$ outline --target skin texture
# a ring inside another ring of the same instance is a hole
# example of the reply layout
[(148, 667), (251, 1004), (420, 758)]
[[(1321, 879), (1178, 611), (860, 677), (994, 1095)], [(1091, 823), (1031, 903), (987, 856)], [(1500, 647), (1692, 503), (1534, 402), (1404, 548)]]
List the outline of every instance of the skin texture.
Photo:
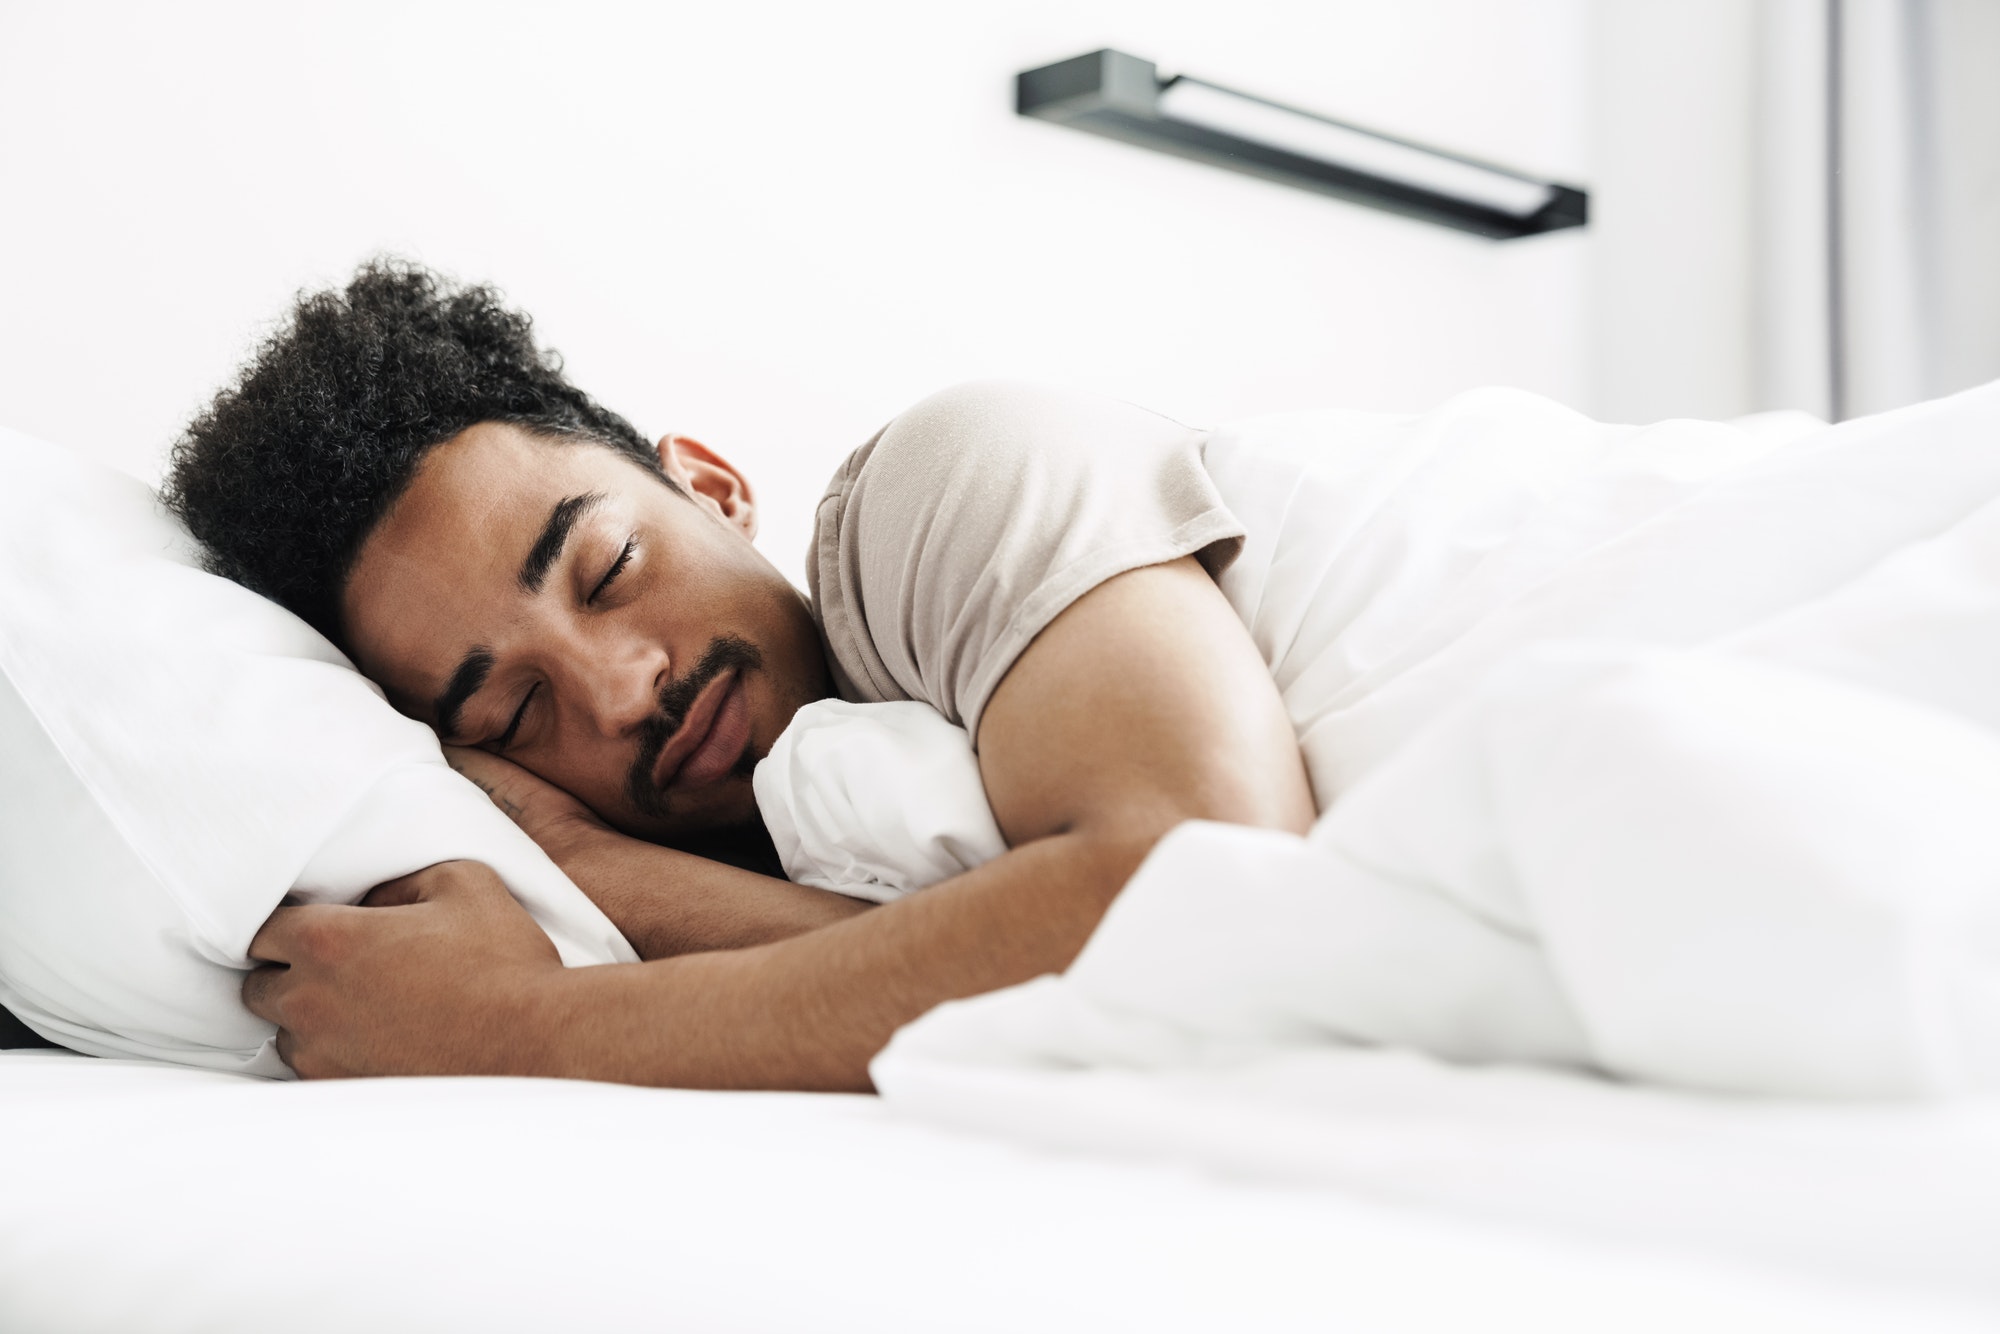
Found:
[(574, 797), (515, 764), (477, 750), (447, 746), (445, 757), (534, 838), (620, 928), (641, 958), (655, 959), (707, 950), (734, 949), (781, 939), (864, 912), (870, 904), (721, 864), (668, 847), (621, 836)]
[[(430, 699), (469, 643), (495, 648), (495, 700), (468, 703), (467, 722), (496, 736), (519, 692), (538, 680), (553, 698), (519, 765), (479, 752), (453, 759), (536, 837), (649, 958), (642, 964), (569, 970), (491, 872), (470, 862), (438, 866), (378, 889), (367, 905), (281, 908), (255, 939), (245, 1001), (280, 1028), (280, 1052), (304, 1077), (433, 1073), (540, 1074), (698, 1087), (867, 1089), (867, 1063), (898, 1027), (936, 1004), (1065, 969), (1144, 854), (1177, 822), (1198, 817), (1303, 831), (1314, 810), (1292, 729), (1261, 657), (1215, 585), (1191, 558), (1126, 573), (1081, 597), (1028, 646), (991, 698), (977, 739), (982, 778), (1010, 851), (979, 869), (878, 909), (723, 868), (629, 836), (640, 813), (618, 809), (614, 790), (647, 712), (637, 703), (726, 627), (763, 653), (749, 733), (760, 750), (823, 681), (824, 661), (797, 653), (800, 605), (777, 595), (749, 557), (748, 485), (709, 450), (688, 451), (691, 504), (606, 453), (607, 472), (532, 439), (448, 457), (444, 448), (362, 551), (346, 604), (365, 667), (402, 702)], [(621, 482), (660, 494), (601, 507), (621, 516), (593, 541), (561, 608), (508, 588), (553, 495)], [(646, 534), (655, 579), (613, 610), (586, 602), (593, 572), (612, 561), (627, 528)], [(727, 817), (737, 796), (725, 778), (698, 808)]]
[[(428, 456), (408, 489), (365, 541), (348, 579), (341, 612), (355, 661), (403, 712), (439, 728), (443, 741), (492, 747), (521, 713), (504, 754), (571, 794), (624, 833), (658, 840), (754, 817), (748, 776), (735, 774), (670, 793), (664, 815), (640, 807), (625, 790), (643, 727), (660, 714), (660, 692), (692, 669), (721, 635), (746, 643), (762, 657), (762, 667), (742, 672), (753, 752), (761, 756), (800, 705), (831, 693), (816, 631), (803, 597), (755, 550), (756, 510), (752, 490), (742, 475), (697, 441), (670, 435), (659, 446), (662, 470), (689, 494), (680, 496), (621, 455), (587, 443), (551, 441), (505, 423), (484, 423), (441, 445)], [(551, 513), (567, 499), (592, 496), (534, 591), (518, 578)], [(448, 731), (432, 709), (459, 665), (473, 649), (485, 649), (493, 664)]]

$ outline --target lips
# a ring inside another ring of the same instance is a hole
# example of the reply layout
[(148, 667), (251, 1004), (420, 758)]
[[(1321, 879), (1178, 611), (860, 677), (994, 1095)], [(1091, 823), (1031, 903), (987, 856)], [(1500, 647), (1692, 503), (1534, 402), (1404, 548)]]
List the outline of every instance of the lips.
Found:
[(656, 789), (663, 792), (671, 786), (700, 787), (731, 772), (749, 737), (749, 714), (741, 673), (733, 669), (721, 674), (699, 693), (681, 725), (663, 749), (652, 771)]

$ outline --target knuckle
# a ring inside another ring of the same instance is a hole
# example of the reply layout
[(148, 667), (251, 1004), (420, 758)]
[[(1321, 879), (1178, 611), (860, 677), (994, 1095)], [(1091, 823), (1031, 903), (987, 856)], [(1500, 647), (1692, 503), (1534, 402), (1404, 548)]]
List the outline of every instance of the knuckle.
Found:
[(411, 878), (416, 883), (429, 889), (450, 884), (455, 880), (460, 863), (456, 861), (447, 861), (433, 864), (415, 873)]
[(300, 921), (294, 936), (300, 952), (317, 962), (329, 964), (338, 963), (345, 955), (346, 935), (337, 919), (329, 915), (317, 915)]
[(267, 1017), (275, 982), (279, 969), (267, 965), (252, 969), (246, 974), (240, 988), (242, 999), (246, 1007), (261, 1017)]
[(295, 920), (291, 933), (291, 939), (294, 950), (301, 953), (316, 953), (322, 941), (324, 932), (317, 915), (299, 917)]
[(487, 869), (482, 863), (468, 860), (455, 860), (442, 863), (433, 868), (442, 882), (454, 885), (476, 882)]
[(457, 894), (476, 892), (497, 881), (496, 873), (484, 863), (470, 860), (456, 860), (437, 864), (422, 874), (433, 877), (429, 882), (429, 888)]

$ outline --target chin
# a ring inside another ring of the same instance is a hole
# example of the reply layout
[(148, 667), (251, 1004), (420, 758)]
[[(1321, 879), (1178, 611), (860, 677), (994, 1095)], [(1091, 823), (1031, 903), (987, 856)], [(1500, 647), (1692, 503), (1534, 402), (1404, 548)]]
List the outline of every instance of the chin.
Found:
[(757, 810), (751, 780), (747, 774), (722, 779), (699, 793), (674, 793), (673, 810), (664, 816), (644, 814), (628, 809), (608, 821), (621, 832), (646, 841), (671, 846), (736, 829), (757, 822)]

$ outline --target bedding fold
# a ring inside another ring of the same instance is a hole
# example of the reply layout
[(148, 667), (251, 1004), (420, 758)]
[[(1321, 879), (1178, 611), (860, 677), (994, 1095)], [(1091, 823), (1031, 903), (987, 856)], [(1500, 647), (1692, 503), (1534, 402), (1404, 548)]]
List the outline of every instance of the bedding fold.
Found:
[(1457, 1062), (1528, 1062), (1699, 1091), (1822, 1099), (1932, 1099), (2000, 1089), (2000, 642), (2000, 384), (1791, 441), (1612, 534), (1413, 661), (1351, 712), (1396, 708), (1407, 736), (1347, 782), (1306, 838), (1196, 822), (1156, 847), (1065, 975), (940, 1008), (901, 1031), (877, 1063), (877, 1081), (892, 1100), (929, 1066), (1044, 1073), (1090, 1066), (1162, 1071), (1324, 1047), (1399, 1046)]

